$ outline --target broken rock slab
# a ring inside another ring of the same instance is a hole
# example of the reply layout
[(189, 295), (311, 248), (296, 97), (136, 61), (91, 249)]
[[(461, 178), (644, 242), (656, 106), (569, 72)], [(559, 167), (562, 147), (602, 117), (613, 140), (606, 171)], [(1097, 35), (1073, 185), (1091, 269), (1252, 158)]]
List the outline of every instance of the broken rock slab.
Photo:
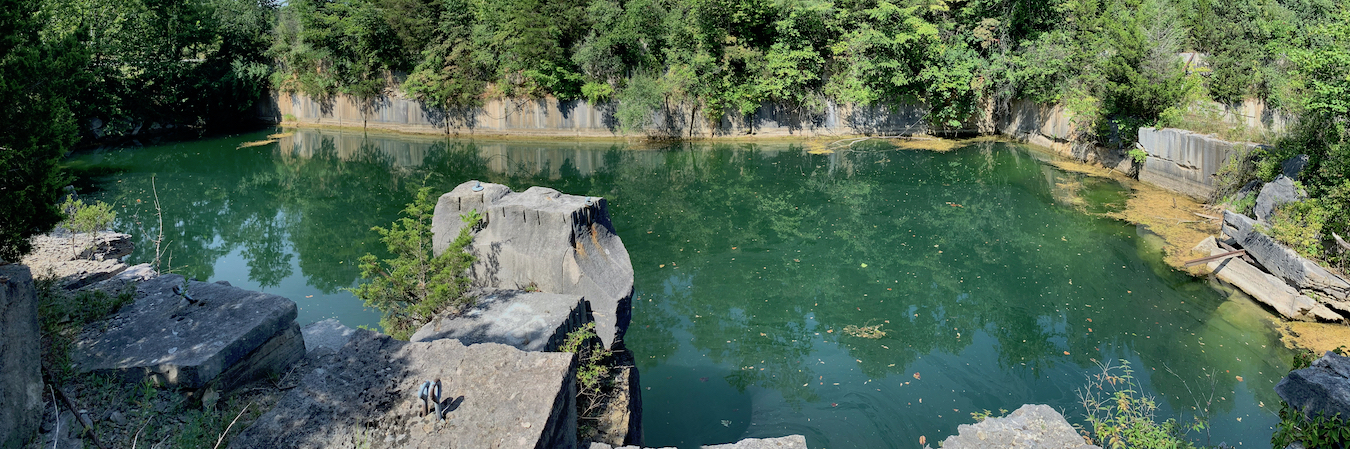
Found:
[(1338, 414), (1343, 418), (1350, 417), (1350, 357), (1341, 356), (1328, 351), (1323, 357), (1315, 361), (1307, 368), (1292, 371), (1278, 383), (1275, 389), (1278, 395), (1288, 404), (1300, 410), (1308, 417), (1312, 418), (1320, 414), (1331, 416)]
[[(1307, 321), (1323, 320), (1328, 321), (1342, 321), (1342, 317), (1324, 305), (1307, 296), (1300, 294), (1298, 290), (1286, 284), (1280, 279), (1257, 268), (1237, 257), (1208, 262), (1207, 267), (1219, 279), (1240, 289), (1256, 300), (1271, 307), (1288, 319)], [(1212, 256), (1227, 252), (1219, 247), (1215, 238), (1211, 235), (1195, 247), (1194, 251)]]
[(1225, 210), (1222, 228), (1223, 233), (1233, 238), (1250, 255), (1267, 270), (1293, 286), (1303, 290), (1313, 290), (1340, 301), (1350, 300), (1350, 282), (1332, 273), (1314, 262), (1303, 257), (1256, 229), (1256, 222), (1246, 216)]
[(30, 267), (35, 275), (41, 277), (49, 276), (57, 278), (63, 288), (71, 290), (77, 289), (112, 278), (127, 269), (127, 265), (121, 262), (121, 258), (131, 253), (134, 245), (129, 234), (106, 232), (90, 234), (74, 234), (63, 231), (56, 231), (51, 234), (32, 237), (33, 251), (22, 259), (22, 263)]
[(529, 290), (581, 296), (590, 303), (598, 335), (607, 346), (613, 347), (616, 340), (621, 340), (631, 318), (631, 300), (633, 292), (633, 269), (627, 251), (611, 224), (606, 199), (563, 194), (553, 189), (534, 187), (516, 194), (504, 185), (467, 181), (439, 198), (433, 219), (434, 249), (437, 255), (445, 251), (464, 225), (460, 215), (476, 209), (485, 219), (468, 250), (478, 258), (471, 269), (475, 286), (508, 289)]
[[(149, 378), (161, 384), (189, 388), (200, 388), (222, 376), (220, 390), (267, 371), (283, 372), (304, 355), (304, 343), (295, 320), (297, 312), (296, 304), (285, 297), (241, 289), (222, 284), (191, 281), (185, 284), (182, 275), (163, 275), (138, 284), (135, 301), (104, 321), (93, 325), (76, 340), (72, 355), (74, 368), (79, 372), (114, 373), (130, 383)], [(185, 288), (186, 295), (175, 294), (174, 287)]]
[(963, 424), (958, 427), (958, 434), (948, 437), (939, 446), (945, 449), (986, 448), (1031, 448), (1054, 449), (1100, 449), (1100, 447), (1088, 444), (1073, 428), (1062, 415), (1047, 405), (1026, 404), (1007, 416), (999, 418), (988, 418), (976, 424)]
[(514, 290), (498, 290), (494, 289), (479, 293), (476, 305), (460, 314), (439, 316), (423, 326), (412, 335), (411, 341), (423, 342), (449, 338), (456, 339), (467, 345), (482, 343), (500, 343), (528, 351), (558, 351), (563, 344), (568, 333), (580, 328), (593, 319), (582, 296)]
[[(527, 352), (504, 345), (491, 343), (466, 346), (451, 338), (426, 342), (405, 342), (359, 328), (339, 351), (317, 350), (309, 356), (303, 381), (230, 443), (233, 448), (503, 448), (551, 448), (570, 449), (576, 447), (576, 393), (574, 355), (570, 353)], [(422, 382), (440, 378), (445, 419), (422, 413), (423, 403), (416, 397)]]
[(0, 265), (0, 448), (20, 447), (35, 435), (43, 415), (43, 383), (39, 369), (40, 349), (38, 310), (36, 295), (30, 269), (22, 264)]

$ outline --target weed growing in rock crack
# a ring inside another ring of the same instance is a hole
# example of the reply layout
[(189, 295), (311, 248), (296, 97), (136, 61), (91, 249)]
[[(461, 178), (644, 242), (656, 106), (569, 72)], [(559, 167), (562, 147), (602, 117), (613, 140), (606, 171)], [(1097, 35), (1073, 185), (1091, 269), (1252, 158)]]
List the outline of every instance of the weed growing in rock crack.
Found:
[(589, 441), (599, 433), (597, 426), (586, 423), (597, 423), (609, 399), (611, 384), (610, 365), (613, 352), (605, 349), (595, 333), (594, 322), (568, 333), (560, 351), (574, 353), (577, 357), (577, 385), (578, 441)]
[[(991, 411), (986, 409), (981, 411), (973, 412), (971, 413), (971, 417), (978, 423), (983, 421), (991, 417), (994, 417)], [(998, 417), (1005, 416), (1008, 414), (1008, 410), (1000, 408)]]
[(422, 187), (403, 211), (404, 216), (387, 229), (378, 226), (373, 228), (394, 258), (381, 261), (371, 253), (360, 258), (361, 277), (369, 281), (349, 290), (368, 306), (382, 311), (381, 326), (386, 333), (397, 339), (408, 340), (414, 331), (444, 309), (461, 309), (471, 304), (473, 300), (466, 292), (470, 282), (466, 272), (476, 258), (464, 250), (472, 240), (471, 230), (483, 220), (476, 209), (460, 217), (466, 224), (447, 249), (439, 256), (433, 255), (431, 226), (436, 199), (431, 196), (431, 187)]
[(1077, 391), (1080, 403), (1086, 410), (1086, 419), (1091, 427), (1089, 436), (1099, 445), (1109, 449), (1132, 447), (1194, 448), (1193, 444), (1185, 438), (1186, 432), (1204, 430), (1206, 423), (1198, 418), (1190, 425), (1182, 425), (1174, 419), (1159, 421), (1155, 414), (1158, 408), (1153, 398), (1142, 393), (1142, 385), (1134, 377), (1128, 361), (1121, 359), (1121, 365), (1113, 366), (1109, 363), (1098, 363), (1102, 373), (1090, 376), (1086, 387)]

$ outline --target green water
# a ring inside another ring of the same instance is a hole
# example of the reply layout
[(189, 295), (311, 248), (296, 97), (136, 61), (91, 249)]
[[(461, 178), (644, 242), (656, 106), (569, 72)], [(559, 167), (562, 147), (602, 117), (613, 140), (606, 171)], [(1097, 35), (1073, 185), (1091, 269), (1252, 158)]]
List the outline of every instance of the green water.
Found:
[[(1189, 422), (1208, 402), (1210, 428), (1190, 436), (1202, 443), (1268, 447), (1278, 401), (1271, 388), (1288, 369), (1288, 356), (1249, 299), (1227, 299), (1208, 285), (1164, 266), (1155, 237), (1139, 228), (1095, 215), (1123, 207), (1127, 190), (1114, 181), (1067, 173), (1045, 164), (1046, 156), (1015, 144), (986, 142), (943, 153), (898, 149), (880, 143), (845, 153), (813, 155), (794, 144), (677, 144), (638, 148), (624, 143), (472, 141), (303, 130), (275, 144), (236, 148), (267, 133), (79, 155), (73, 163), (101, 199), (116, 204), (119, 229), (139, 234), (135, 261), (153, 260), (158, 223), (153, 200), (156, 190), (163, 213), (162, 257), (177, 273), (285, 295), (299, 303), (302, 324), (334, 316), (349, 326), (376, 325), (378, 317), (343, 290), (358, 280), (357, 258), (382, 249), (370, 226), (389, 224), (423, 181), (444, 191), (470, 178), (502, 183), (519, 190), (539, 184), (570, 193), (606, 197), (636, 271), (634, 319), (626, 340), (641, 370), (646, 445), (690, 447), (745, 438), (804, 434), (813, 448), (917, 447), (921, 435), (933, 446), (980, 410), (1014, 409), (1024, 403), (1049, 403), (1076, 424), (1083, 422), (1077, 393), (1102, 362), (1128, 360), (1147, 393), (1157, 396), (1161, 414)], [(847, 326), (882, 326), (877, 339), (846, 335)]]

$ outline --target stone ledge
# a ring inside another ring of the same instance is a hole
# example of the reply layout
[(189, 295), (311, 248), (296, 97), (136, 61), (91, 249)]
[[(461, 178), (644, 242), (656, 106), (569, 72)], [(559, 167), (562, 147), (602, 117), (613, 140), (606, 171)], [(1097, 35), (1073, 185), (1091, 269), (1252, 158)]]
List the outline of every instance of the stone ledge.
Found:
[[(402, 342), (374, 332), (357, 329), (339, 350), (319, 349), (310, 354), (302, 383), (233, 440), (231, 448), (283, 447), (292, 448), (365, 447), (576, 448), (574, 354), (526, 352), (505, 345), (488, 343), (470, 346), (448, 339), (425, 342)], [(443, 402), (449, 411), (444, 422), (423, 414), (416, 394), (422, 381), (439, 378), (443, 384)]]
[(415, 332), (409, 340), (416, 342), (423, 342), (451, 338), (467, 345), (482, 343), (500, 343), (528, 351), (558, 351), (569, 333), (593, 321), (586, 302), (581, 296), (513, 290), (494, 290), (481, 292), (476, 305), (456, 316), (438, 316)]

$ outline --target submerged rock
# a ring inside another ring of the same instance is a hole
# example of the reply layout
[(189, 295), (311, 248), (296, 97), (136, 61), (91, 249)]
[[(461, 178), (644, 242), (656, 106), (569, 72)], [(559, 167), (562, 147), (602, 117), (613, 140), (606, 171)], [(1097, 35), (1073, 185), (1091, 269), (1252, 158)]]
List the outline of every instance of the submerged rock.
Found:
[(190, 388), (200, 388), (215, 380), (218, 389), (225, 390), (270, 371), (283, 372), (304, 354), (304, 342), (295, 320), (297, 312), (295, 303), (283, 297), (212, 283), (193, 281), (185, 283), (181, 275), (163, 275), (137, 285), (136, 301), (94, 327), (107, 329), (103, 331), (88, 330), (77, 338), (72, 353), (72, 363), (77, 372), (100, 372), (118, 375), (127, 382), (138, 382), (148, 377), (163, 384)]
[(1097, 446), (1087, 444), (1082, 436), (1078, 434), (1062, 415), (1047, 405), (1026, 404), (1004, 418), (988, 418), (976, 424), (963, 424), (958, 427), (958, 435), (949, 436), (939, 446), (945, 449), (986, 448), (1101, 449)]
[[(303, 381), (232, 441), (231, 448), (351, 448), (428, 447), (481, 448), (576, 448), (576, 390), (573, 353), (526, 352), (508, 346), (490, 343), (467, 346), (449, 338), (430, 342), (402, 342), (372, 331), (353, 330), (348, 342), (335, 352), (324, 347), (309, 354)], [(439, 378), (442, 385), (441, 403), (446, 419), (437, 419), (434, 412), (423, 414), (423, 403), (417, 396), (422, 382)]]
[(1307, 417), (1312, 418), (1320, 414), (1331, 416), (1338, 414), (1343, 418), (1350, 418), (1350, 358), (1327, 352), (1323, 357), (1315, 361), (1307, 368), (1292, 371), (1274, 387), (1281, 398), (1291, 406), (1303, 412)]
[(456, 339), (465, 344), (489, 343), (500, 343), (528, 351), (558, 351), (569, 333), (580, 328), (593, 319), (582, 296), (512, 290), (489, 290), (481, 293), (475, 306), (457, 315), (442, 315), (423, 326), (412, 335), (411, 341), (422, 342), (448, 338)]
[(18, 447), (28, 441), (38, 429), (43, 412), (43, 382), (39, 368), (40, 350), (38, 310), (36, 294), (29, 268), (24, 265), (0, 265), (0, 447)]
[(469, 251), (478, 257), (471, 270), (475, 286), (536, 291), (581, 296), (590, 303), (598, 336), (610, 347), (623, 336), (631, 318), (631, 300), (633, 292), (633, 269), (627, 252), (611, 223), (605, 199), (563, 194), (553, 189), (534, 187), (517, 194), (501, 184), (483, 183), (477, 192), (478, 182), (469, 180), (439, 198), (433, 219), (434, 249), (437, 254), (445, 251), (464, 225), (460, 215), (476, 209), (484, 218), (482, 229), (476, 232)]

